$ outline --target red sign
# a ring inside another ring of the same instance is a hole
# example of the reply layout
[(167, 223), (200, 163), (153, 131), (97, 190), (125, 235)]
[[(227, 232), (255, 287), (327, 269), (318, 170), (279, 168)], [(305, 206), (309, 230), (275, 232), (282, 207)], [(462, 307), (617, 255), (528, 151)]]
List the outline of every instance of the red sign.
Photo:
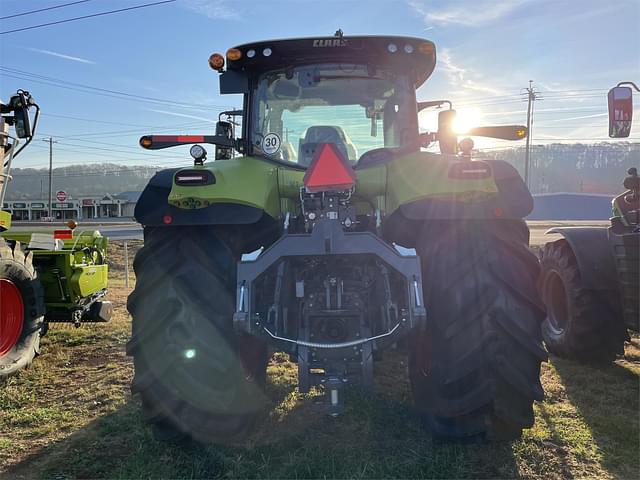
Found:
[(335, 144), (329, 143), (317, 144), (315, 155), (307, 171), (304, 176), (303, 181), (307, 191), (312, 193), (326, 191), (335, 191), (348, 190), (354, 185), (356, 177), (355, 173), (344, 157), (341, 151), (336, 148)]
[(67, 198), (67, 193), (64, 191), (57, 191), (56, 194), (56, 199), (60, 202), (64, 202)]

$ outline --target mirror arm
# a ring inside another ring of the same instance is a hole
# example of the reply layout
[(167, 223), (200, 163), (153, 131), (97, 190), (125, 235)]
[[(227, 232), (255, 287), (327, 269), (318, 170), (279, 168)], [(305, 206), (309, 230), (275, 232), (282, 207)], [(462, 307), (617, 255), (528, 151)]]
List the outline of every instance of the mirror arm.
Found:
[(615, 86), (618, 87), (626, 85), (630, 85), (638, 92), (640, 92), (640, 89), (634, 82), (630, 81), (622, 81), (624, 82), (619, 82), (618, 85)]
[[(28, 145), (31, 143), (35, 134), (40, 114), (40, 108), (35, 102), (31, 101), (28, 106), (33, 106), (37, 109), (34, 118), (34, 122), (31, 131), (31, 135), (19, 149), (13, 154), (13, 158), (17, 157), (20, 152)], [(29, 108), (25, 107), (26, 113), (28, 116), (28, 109)]]
[(221, 112), (218, 117), (218, 121), (221, 121), (222, 116), (229, 116), (227, 117), (235, 116), (239, 116), (243, 115), (243, 111), (244, 110), (241, 109), (237, 110), (230, 110)]
[(418, 102), (417, 104), (417, 108), (418, 112), (419, 112), (427, 108), (436, 107), (440, 107), (445, 104), (448, 104), (450, 111), (453, 107), (452, 106), (452, 102), (448, 100), (438, 100), (436, 101), (430, 101)]

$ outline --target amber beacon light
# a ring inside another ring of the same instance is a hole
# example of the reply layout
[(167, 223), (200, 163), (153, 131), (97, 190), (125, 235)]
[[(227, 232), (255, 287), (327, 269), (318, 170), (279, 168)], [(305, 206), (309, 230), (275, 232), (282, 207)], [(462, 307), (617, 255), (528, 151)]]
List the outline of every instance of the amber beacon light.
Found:
[(222, 55), (218, 53), (213, 53), (209, 58), (208, 62), (211, 68), (218, 71), (223, 70), (225, 61), (223, 56)]

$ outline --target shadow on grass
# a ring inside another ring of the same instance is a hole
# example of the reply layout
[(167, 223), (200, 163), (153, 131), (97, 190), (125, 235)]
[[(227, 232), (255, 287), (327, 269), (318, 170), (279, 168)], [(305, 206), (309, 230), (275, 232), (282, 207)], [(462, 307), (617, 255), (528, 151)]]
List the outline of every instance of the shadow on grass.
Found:
[(142, 422), (138, 400), (131, 401), (119, 409), (96, 420), (62, 440), (41, 449), (6, 473), (8, 478), (221, 478), (510, 478), (519, 477), (511, 443), (488, 445), (433, 445), (426, 431), (406, 403), (369, 393), (353, 391), (347, 395), (347, 414), (338, 418), (331, 418), (314, 408), (312, 399), (295, 393), (286, 383), (275, 383), (271, 380), (267, 389), (276, 406), (243, 447), (204, 445), (188, 442), (177, 444), (161, 443), (155, 440)]
[[(567, 395), (588, 427), (601, 456), (601, 462), (604, 468), (615, 476), (621, 478), (640, 478), (640, 463), (637, 455), (640, 450), (639, 393), (639, 376), (631, 370), (617, 363), (604, 366), (582, 365), (572, 361), (552, 357), (553, 364), (561, 379)], [(547, 416), (546, 420), (554, 436), (559, 437), (560, 433), (554, 431), (554, 421)]]

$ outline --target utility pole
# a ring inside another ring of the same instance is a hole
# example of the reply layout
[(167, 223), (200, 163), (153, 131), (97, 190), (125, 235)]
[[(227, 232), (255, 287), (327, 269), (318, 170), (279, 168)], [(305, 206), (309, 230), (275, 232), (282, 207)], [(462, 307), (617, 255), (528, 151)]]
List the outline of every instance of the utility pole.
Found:
[(53, 184), (52, 177), (53, 153), (53, 144), (59, 142), (54, 141), (52, 137), (48, 139), (44, 139), (42, 140), (49, 143), (49, 178), (48, 201), (48, 216), (51, 220), (52, 216), (52, 194), (53, 196), (52, 188)]
[(533, 118), (533, 102), (537, 100), (543, 100), (540, 94), (533, 86), (533, 81), (529, 79), (529, 87), (522, 93), (527, 95), (528, 106), (527, 111), (527, 134), (525, 152), (524, 179), (527, 188), (530, 188), (530, 149)]

